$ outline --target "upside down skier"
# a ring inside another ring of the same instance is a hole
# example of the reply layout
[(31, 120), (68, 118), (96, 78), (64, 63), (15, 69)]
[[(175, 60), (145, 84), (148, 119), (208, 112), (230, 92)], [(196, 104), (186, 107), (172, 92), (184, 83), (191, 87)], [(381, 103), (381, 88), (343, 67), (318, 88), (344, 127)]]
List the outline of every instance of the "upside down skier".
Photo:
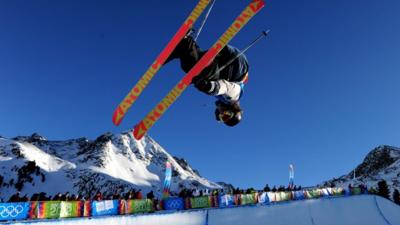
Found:
[[(244, 84), (247, 83), (249, 66), (248, 61), (245, 55), (240, 53), (238, 49), (227, 44), (215, 58), (211, 64), (207, 67), (198, 75), (192, 79), (192, 83), (200, 92), (217, 97), (215, 115), (216, 119), (231, 127), (236, 125), (242, 120), (243, 112), (240, 106), (240, 100), (242, 96)], [(179, 59), (182, 70), (187, 73), (201, 58), (207, 51), (202, 50), (198, 45), (192, 36), (189, 33), (178, 45), (167, 60), (166, 63), (174, 59)], [(229, 62), (236, 57), (238, 57), (230, 63)]]

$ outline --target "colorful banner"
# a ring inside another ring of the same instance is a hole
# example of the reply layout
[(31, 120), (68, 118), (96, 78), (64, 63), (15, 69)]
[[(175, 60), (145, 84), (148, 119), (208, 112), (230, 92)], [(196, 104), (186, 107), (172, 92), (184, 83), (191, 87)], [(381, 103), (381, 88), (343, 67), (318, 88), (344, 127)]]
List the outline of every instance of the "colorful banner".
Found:
[(344, 189), (342, 188), (335, 187), (337, 188), (332, 188), (331, 191), (332, 191), (332, 195), (336, 196), (340, 196), (344, 194)]
[(83, 212), (82, 216), (85, 217), (90, 217), (91, 215), (91, 202), (89, 201), (84, 201), (83, 206)]
[(62, 201), (60, 207), (60, 218), (80, 217), (82, 216), (83, 206), (84, 205), (83, 202), (79, 201), (71, 201), (65, 202), (67, 201)]
[(308, 199), (313, 198), (318, 198), (322, 195), (321, 194), (319, 189), (314, 189), (316, 190), (307, 190), (305, 191), (306, 195), (306, 196)]
[(327, 197), (332, 195), (331, 192), (332, 194), (331, 188), (324, 188), (320, 191), (322, 191), (322, 196)]
[(215, 195), (210, 195), (209, 198), (210, 198), (211, 206), (212, 207), (219, 207), (219, 197)]
[(126, 200), (120, 200), (119, 205), (119, 214), (121, 215), (125, 214), (129, 214), (130, 208), (129, 210), (128, 201)]
[(276, 202), (280, 202), (281, 200), (281, 196), (279, 192), (276, 192), (275, 195), (275, 200)]
[(353, 187), (355, 188), (352, 188), (351, 193), (352, 191), (352, 195), (360, 195), (361, 193), (361, 188), (357, 187)]
[(28, 202), (21, 202), (19, 203), (0, 203), (0, 221), (9, 220), (16, 220), (27, 219), (30, 209), (30, 203)]
[(292, 193), (290, 192), (280, 192), (280, 197), (281, 201), (287, 201), (292, 200)]
[(119, 201), (117, 200), (108, 200), (106, 201), (93, 201), (91, 205), (91, 215), (94, 216), (113, 215), (117, 215), (118, 213), (119, 205)]
[(268, 196), (269, 195), (265, 192), (262, 193), (262, 194), (258, 196), (258, 203), (264, 204), (268, 204), (270, 202)]
[(256, 193), (254, 194), (242, 194), (241, 197), (241, 205), (245, 205), (258, 203), (257, 202), (257, 195)]
[(209, 198), (208, 196), (204, 196), (202, 197), (198, 197), (192, 198), (190, 199), (191, 207), (192, 208), (194, 209), (199, 208), (207, 208), (211, 207), (211, 203)]
[(31, 202), (30, 207), (29, 213), (27, 214), (29, 214), (29, 218), (32, 219), (36, 219), (38, 214), (38, 206), (39, 202), (35, 201), (33, 202)]
[(185, 208), (185, 203), (183, 199), (181, 198), (175, 197), (171, 197), (163, 200), (164, 208), (166, 210), (184, 210)]
[(168, 198), (169, 196), (170, 184), (171, 186), (172, 169), (171, 164), (168, 162), (166, 162), (165, 178), (164, 182), (163, 193), (163, 198)]
[(131, 214), (138, 213), (153, 212), (154, 210), (154, 204), (152, 200), (148, 199), (143, 199), (141, 200), (121, 200), (119, 206), (119, 214)]
[(227, 207), (234, 206), (234, 197), (231, 195), (221, 195), (223, 196), (219, 196), (219, 207), (224, 208), (222, 207)]
[(295, 191), (294, 194), (294, 199), (297, 200), (304, 200), (305, 199), (305, 195), (303, 191)]
[(276, 202), (276, 196), (274, 192), (267, 192), (267, 195), (270, 202)]
[[(15, 203), (0, 203), (0, 221), (15, 220), (21, 220), (29, 218), (33, 219), (37, 218), (42, 219), (51, 219), (75, 217), (82, 217), (112, 215), (123, 214), (146, 213), (155, 211), (153, 200), (146, 199), (140, 200), (122, 200), (96, 201), (92, 202), (88, 201), (55, 201), (37, 202)], [(344, 189), (340, 188), (327, 188), (288, 192), (270, 192), (236, 195), (208, 196), (197, 197), (184, 199), (176, 197), (170, 197), (163, 200), (163, 206), (165, 210), (177, 210), (217, 207), (230, 207), (236, 205), (267, 204), (271, 202), (276, 202), (294, 200), (299, 200), (317, 198), (331, 196), (342, 196), (346, 193), (348, 195), (357, 195), (362, 194), (362, 189), (357, 187), (349, 189)]]
[(48, 201), (44, 202), (39, 202), (38, 205), (38, 213), (37, 218), (44, 219), (52, 219), (59, 218), (60, 214), (60, 210), (61, 202), (59, 201)]
[(153, 212), (154, 210), (154, 205), (152, 200), (148, 199), (144, 199), (140, 200), (133, 200), (129, 201), (132, 202), (133, 212), (136, 213), (140, 213)]

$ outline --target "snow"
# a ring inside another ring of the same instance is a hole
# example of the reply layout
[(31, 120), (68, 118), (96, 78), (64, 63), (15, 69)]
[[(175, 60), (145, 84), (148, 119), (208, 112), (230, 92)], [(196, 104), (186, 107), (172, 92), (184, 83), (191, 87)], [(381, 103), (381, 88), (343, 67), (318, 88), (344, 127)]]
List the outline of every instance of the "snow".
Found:
[(21, 196), (26, 195), (31, 196), (35, 193), (44, 192), (53, 197), (56, 193), (89, 194), (81, 190), (90, 190), (92, 195), (99, 190), (108, 194), (113, 194), (119, 191), (118, 187), (123, 187), (125, 192), (133, 188), (142, 190), (144, 195), (152, 189), (157, 197), (161, 197), (166, 161), (170, 162), (177, 176), (173, 177), (173, 184), (170, 192), (178, 192), (183, 186), (189, 189), (198, 188), (203, 189), (222, 188), (218, 184), (211, 182), (195, 173), (191, 166), (182, 167), (172, 156), (150, 137), (146, 136), (139, 141), (135, 140), (132, 136), (132, 130), (119, 134), (106, 133), (93, 141), (83, 138), (62, 141), (52, 141), (38, 135), (22, 136), (12, 139), (0, 137), (0, 173), (4, 178), (5, 185), (0, 193), (0, 199), (6, 200), (17, 191), (14, 185), (7, 185), (11, 183), (15, 184), (18, 179), (18, 170), (29, 161), (34, 161), (44, 175), (43, 182), (41, 176), (35, 173), (31, 173), (32, 182), (24, 181)]
[(53, 156), (44, 152), (40, 149), (33, 145), (29, 143), (23, 142), (25, 143), (16, 143), (21, 146), (21, 152), (25, 157), (28, 161), (35, 161), (37, 165), (38, 166), (42, 169), (48, 172), (55, 172), (60, 170), (64, 168), (67, 169), (75, 169), (76, 165), (75, 164)]
[[(106, 174), (115, 178), (127, 181), (127, 182), (134, 183), (141, 186), (151, 186), (151, 181), (156, 182), (160, 182), (160, 178), (156, 175), (147, 170), (146, 164), (142, 163), (136, 158), (133, 157), (130, 159), (119, 153), (118, 154), (119, 149), (114, 146), (108, 146), (113, 150), (108, 153), (108, 159), (109, 163), (106, 164), (104, 168), (91, 167), (94, 171)], [(140, 173), (134, 172), (136, 171), (140, 171)]]
[[(383, 145), (372, 150), (366, 157), (363, 162), (350, 172), (346, 175), (344, 175), (336, 179), (328, 181), (328, 183), (333, 183), (337, 186), (346, 187), (350, 184), (356, 186), (363, 184), (370, 188), (372, 187), (376, 189), (378, 185), (377, 184), (380, 180), (385, 180), (387, 183), (391, 193), (390, 196), (392, 196), (394, 189), (400, 189), (400, 148), (395, 147), (391, 146)], [(385, 166), (381, 168), (373, 168), (374, 166), (383, 164), (388, 162), (388, 159), (386, 157), (382, 157), (382, 152), (388, 152), (390, 159), (394, 162), (389, 165)], [(353, 177), (354, 171), (356, 171), (356, 178)], [(366, 170), (367, 168), (367, 172), (363, 172), (359, 170)], [(323, 186), (325, 185), (321, 184)]]
[(244, 225), (290, 225), (294, 224), (299, 225), (354, 225), (358, 224), (379, 225), (400, 225), (400, 207), (389, 201), (378, 196), (366, 195), (358, 196), (297, 201), (268, 205), (262, 205), (221, 209), (209, 209), (190, 211), (172, 212), (168, 213), (164, 212), (145, 215), (120, 216), (84, 219), (53, 220), (47, 221), (30, 221), (22, 223), (16, 223), (21, 225), (32, 224), (77, 224), (92, 225), (124, 224), (147, 225), (159, 224), (166, 225)]

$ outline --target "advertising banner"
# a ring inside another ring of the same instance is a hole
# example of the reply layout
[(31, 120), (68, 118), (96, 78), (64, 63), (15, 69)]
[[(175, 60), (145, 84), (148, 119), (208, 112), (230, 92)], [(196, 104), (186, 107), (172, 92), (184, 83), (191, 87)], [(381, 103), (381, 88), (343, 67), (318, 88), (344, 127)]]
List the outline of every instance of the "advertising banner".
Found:
[(257, 194), (244, 194), (242, 195), (241, 196), (241, 205), (245, 205), (258, 203), (257, 202)]
[(184, 199), (175, 197), (176, 198), (171, 197), (163, 200), (164, 208), (166, 210), (183, 210), (185, 207)]
[(195, 209), (198, 208), (207, 208), (211, 207), (211, 203), (209, 198), (208, 196), (204, 196), (202, 197), (198, 197), (192, 198), (190, 199), (191, 204), (191, 208)]
[(223, 196), (219, 196), (219, 207), (224, 208), (222, 207), (227, 207), (234, 206), (234, 197), (231, 195), (221, 195)]
[(59, 218), (60, 214), (60, 210), (61, 202), (59, 201), (47, 201), (43, 202), (39, 202), (38, 205), (38, 213), (37, 218), (44, 219), (52, 219)]
[(20, 203), (0, 203), (0, 221), (8, 220), (12, 220), (27, 219), (30, 208), (30, 203), (28, 202), (22, 202)]
[(62, 201), (60, 207), (60, 218), (80, 217), (82, 216), (83, 204), (83, 202), (77, 201), (71, 201), (65, 202), (67, 201)]
[(104, 201), (93, 201), (91, 206), (92, 212), (92, 216), (114, 215), (116, 215), (118, 214), (119, 201), (117, 200), (108, 200)]
[(258, 203), (264, 204), (268, 204), (270, 202), (268, 196), (266, 192), (264, 192), (258, 196)]

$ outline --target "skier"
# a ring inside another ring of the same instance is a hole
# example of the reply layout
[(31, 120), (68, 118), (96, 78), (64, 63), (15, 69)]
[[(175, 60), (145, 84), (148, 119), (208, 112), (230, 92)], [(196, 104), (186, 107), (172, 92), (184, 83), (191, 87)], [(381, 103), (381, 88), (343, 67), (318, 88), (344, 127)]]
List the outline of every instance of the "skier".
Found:
[[(200, 74), (193, 78), (192, 83), (198, 90), (209, 95), (217, 97), (215, 115), (217, 121), (221, 121), (228, 126), (235, 126), (241, 121), (243, 113), (239, 101), (243, 93), (244, 84), (248, 78), (248, 72), (249, 66), (245, 55), (241, 55), (231, 63), (221, 70), (219, 69), (228, 63), (232, 59), (239, 55), (240, 51), (233, 46), (227, 45), (215, 58), (211, 64), (203, 70)], [(189, 32), (181, 42), (177, 46), (165, 63), (165, 64), (174, 59), (179, 58), (182, 70), (187, 73), (201, 58), (207, 51), (203, 51), (196, 42)]]

